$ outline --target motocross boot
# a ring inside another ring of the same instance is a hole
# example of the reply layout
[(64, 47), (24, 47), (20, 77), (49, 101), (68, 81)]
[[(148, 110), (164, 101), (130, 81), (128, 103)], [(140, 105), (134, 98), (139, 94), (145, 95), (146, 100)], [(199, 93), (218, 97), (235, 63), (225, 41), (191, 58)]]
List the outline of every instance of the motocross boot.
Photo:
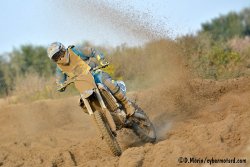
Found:
[(128, 116), (132, 116), (134, 114), (135, 110), (135, 109), (132, 105), (132, 104), (129, 100), (123, 93), (119, 88), (119, 91), (114, 94), (113, 94), (117, 100), (119, 100), (124, 107), (126, 111), (126, 113)]
[(135, 109), (132, 104), (123, 92), (121, 91), (119, 86), (111, 81), (112, 80), (105, 80), (104, 83), (109, 89), (115, 98), (122, 104), (126, 111), (127, 116), (132, 116), (134, 114), (135, 110)]

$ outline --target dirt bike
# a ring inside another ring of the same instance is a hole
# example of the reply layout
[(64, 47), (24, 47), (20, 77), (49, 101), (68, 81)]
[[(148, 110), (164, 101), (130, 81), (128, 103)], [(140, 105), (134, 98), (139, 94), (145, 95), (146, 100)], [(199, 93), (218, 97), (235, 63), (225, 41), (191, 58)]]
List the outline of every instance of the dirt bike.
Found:
[[(75, 77), (67, 80), (62, 87), (65, 89), (69, 84), (74, 83), (78, 81), (82, 81), (82, 87), (80, 102), (80, 106), (86, 110), (83, 110), (93, 117), (95, 122), (96, 123), (101, 134), (103, 139), (105, 140), (111, 151), (115, 156), (120, 156), (122, 153), (121, 149), (116, 139), (117, 133), (116, 131), (124, 128), (128, 128), (132, 129), (137, 136), (144, 142), (155, 142), (156, 138), (156, 133), (153, 125), (144, 111), (138, 106), (135, 103), (131, 102), (135, 109), (135, 113), (131, 116), (127, 118), (124, 107), (120, 104), (110, 92), (106, 86), (100, 83), (96, 83), (93, 76), (91, 72), (100, 71), (101, 68), (104, 68), (109, 65), (107, 63), (106, 65), (97, 67), (89, 70), (80, 76)], [(126, 88), (124, 83), (122, 88)]]

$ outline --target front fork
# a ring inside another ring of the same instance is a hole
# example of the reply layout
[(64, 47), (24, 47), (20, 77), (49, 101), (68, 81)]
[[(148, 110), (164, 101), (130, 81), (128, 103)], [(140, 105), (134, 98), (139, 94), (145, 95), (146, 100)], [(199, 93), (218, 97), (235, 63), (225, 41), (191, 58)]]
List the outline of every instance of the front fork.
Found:
[[(109, 110), (108, 110), (106, 106), (98, 89), (94, 89), (94, 92), (100, 105), (102, 109), (102, 113), (103, 113), (106, 119), (106, 120), (103, 121), (106, 121), (107, 120), (108, 123), (110, 128), (113, 133), (116, 133), (116, 125)], [(81, 99), (83, 100), (84, 104), (86, 107), (89, 114), (89, 115), (93, 115), (94, 112), (89, 102), (88, 97), (87, 98), (83, 98), (81, 95)]]

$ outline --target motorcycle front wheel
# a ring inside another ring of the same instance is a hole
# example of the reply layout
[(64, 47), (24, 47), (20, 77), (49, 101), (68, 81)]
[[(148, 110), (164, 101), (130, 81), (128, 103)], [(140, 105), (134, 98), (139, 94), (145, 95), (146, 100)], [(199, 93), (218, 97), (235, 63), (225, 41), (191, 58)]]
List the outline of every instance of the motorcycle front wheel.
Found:
[(111, 151), (114, 156), (120, 156), (122, 153), (121, 149), (115, 137), (111, 131), (109, 126), (108, 123), (103, 115), (100, 111), (95, 111), (94, 114), (94, 120), (97, 125), (100, 132), (107, 144)]

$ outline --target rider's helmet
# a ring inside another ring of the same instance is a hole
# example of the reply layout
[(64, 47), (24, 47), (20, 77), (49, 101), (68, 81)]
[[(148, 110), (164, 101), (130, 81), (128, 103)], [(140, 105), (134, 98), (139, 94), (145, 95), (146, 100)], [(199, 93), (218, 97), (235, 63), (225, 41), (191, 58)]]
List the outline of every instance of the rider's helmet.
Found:
[(62, 43), (58, 42), (55, 42), (51, 43), (47, 50), (48, 57), (53, 60), (57, 60), (57, 58), (60, 54), (58, 53), (62, 52), (66, 52), (64, 51), (66, 50), (64, 45)]

